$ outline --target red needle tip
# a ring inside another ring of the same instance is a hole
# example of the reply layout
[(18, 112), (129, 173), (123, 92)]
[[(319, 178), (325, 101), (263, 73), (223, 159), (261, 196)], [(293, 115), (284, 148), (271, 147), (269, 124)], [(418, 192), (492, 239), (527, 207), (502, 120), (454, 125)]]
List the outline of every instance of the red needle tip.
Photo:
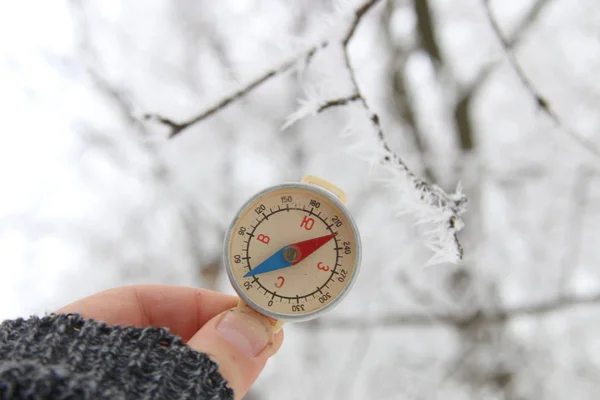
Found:
[(290, 247), (294, 247), (298, 252), (299, 254), (297, 258), (293, 263), (293, 265), (297, 264), (305, 258), (307, 257), (324, 245), (337, 235), (337, 231), (336, 233), (331, 234), (299, 242), (289, 245)]

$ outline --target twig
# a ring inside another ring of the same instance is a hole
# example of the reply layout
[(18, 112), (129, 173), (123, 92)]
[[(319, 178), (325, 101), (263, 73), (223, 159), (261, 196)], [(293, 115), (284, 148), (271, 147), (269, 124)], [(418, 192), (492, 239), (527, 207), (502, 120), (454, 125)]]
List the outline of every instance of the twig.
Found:
[(381, 327), (430, 327), (435, 326), (462, 327), (472, 324), (475, 320), (479, 323), (503, 323), (509, 319), (520, 317), (538, 317), (575, 307), (596, 304), (600, 303), (600, 293), (590, 296), (560, 296), (555, 299), (501, 310), (486, 312), (480, 310), (465, 317), (448, 315), (449, 316), (439, 316), (435, 319), (428, 315), (422, 314), (395, 314), (372, 318), (368, 321), (362, 318), (339, 318), (325, 317), (322, 322), (324, 328), (341, 329), (360, 329), (366, 326)]
[(477, 92), (498, 64), (494, 63), (483, 68), (479, 73), (475, 80), (466, 88), (461, 92), (459, 99), (454, 108), (454, 120), (457, 127), (460, 146), (463, 151), (473, 151), (476, 145), (474, 132), (471, 120), (471, 102)]
[(355, 11), (355, 16), (352, 23), (349, 28), (344, 38), (342, 43), (344, 48), (346, 48), (349, 42), (352, 38), (359, 24), (364, 16), (374, 5), (381, 0), (371, 0), (364, 3), (360, 8)]
[[(244, 87), (236, 91), (223, 99), (213, 106), (201, 112), (187, 121), (179, 123), (173, 121), (167, 118), (152, 114), (145, 115), (144, 118), (148, 120), (156, 120), (163, 124), (168, 126), (171, 130), (169, 137), (172, 138), (191, 126), (203, 120), (228, 106), (228, 105), (244, 96), (254, 89), (275, 76), (283, 73), (291, 69), (297, 62), (296, 58), (283, 63), (277, 68), (267, 72), (258, 78), (252, 81)], [(310, 53), (317, 49), (311, 48), (308, 53)]]
[(491, 11), (489, 0), (482, 0), (486, 13), (486, 15), (495, 34), (500, 41), (509, 63), (517, 75), (523, 85), (533, 98), (538, 107), (565, 133), (596, 158), (600, 159), (600, 150), (590, 141), (582, 137), (565, 126), (559, 116), (551, 107), (548, 100), (540, 93), (536, 90), (533, 84), (526, 75), (524, 71), (517, 60), (512, 48), (514, 47), (514, 38), (510, 41), (505, 38), (498, 24)]
[(132, 102), (127, 97), (125, 92), (114, 87), (97, 71), (89, 65), (86, 65), (85, 69), (91, 78), (94, 84), (98, 87), (99, 91), (109, 98), (117, 106), (120, 113), (124, 120), (128, 121), (133, 126), (143, 132), (146, 130), (141, 120), (135, 117), (134, 108)]
[(413, 3), (414, 12), (417, 17), (417, 27), (422, 48), (427, 52), (436, 66), (437, 67), (442, 64), (442, 54), (439, 48), (434, 30), (434, 24), (428, 0), (420, 0)]
[(521, 23), (514, 31), (511, 36), (513, 36), (507, 42), (507, 48), (512, 50), (514, 46), (516, 46), (521, 38), (527, 30), (531, 27), (533, 22), (537, 19), (543, 10), (544, 10), (545, 6), (549, 4), (549, 0), (538, 0), (529, 10), (527, 14), (523, 19)]
[[(222, 110), (235, 101), (243, 97), (253, 90), (272, 78), (282, 74), (290, 70), (302, 59), (307, 65), (319, 50), (328, 46), (328, 41), (323, 41), (321, 44), (313, 46), (299, 55), (293, 57), (285, 61), (278, 67), (268, 71), (245, 85), (224, 98), (216, 104), (184, 122), (177, 122), (157, 114), (146, 114), (143, 119), (156, 121), (170, 128), (169, 138), (173, 138), (184, 130), (201, 121)], [(378, 0), (371, 0), (362, 6), (356, 11), (356, 17), (345, 38), (344, 43), (350, 40), (361, 18)], [(351, 97), (344, 103), (326, 103), (319, 108), (318, 112), (322, 111), (330, 107), (345, 104), (356, 99)]]
[(454, 196), (449, 196), (441, 189), (431, 185), (417, 177), (413, 173), (404, 162), (391, 148), (387, 142), (380, 123), (379, 116), (371, 110), (359, 87), (350, 59), (348, 50), (348, 46), (355, 32), (357, 27), (367, 11), (379, 1), (377, 0), (371, 0), (363, 5), (360, 9), (356, 11), (355, 18), (343, 40), (343, 54), (345, 65), (350, 77), (351, 82), (362, 106), (369, 116), (372, 123), (377, 133), (379, 141), (384, 151), (384, 155), (382, 163), (392, 165), (401, 170), (406, 176), (409, 181), (415, 188), (421, 192), (421, 200), (425, 201), (428, 205), (448, 210), (451, 214), (447, 222), (447, 228), (452, 234), (455, 251), (455, 258), (459, 260), (462, 259), (464, 251), (462, 246), (459, 241), (457, 234), (462, 227), (462, 222), (457, 223), (460, 219), (460, 215), (465, 211), (466, 203), (466, 198), (461, 192)]
[(422, 173), (429, 183), (437, 183), (437, 178), (430, 160), (427, 140), (417, 121), (416, 111), (408, 96), (405, 79), (407, 63), (411, 54), (415, 49), (408, 50), (396, 44), (392, 32), (392, 17), (395, 11), (395, 2), (388, 0), (386, 4), (386, 9), (382, 16), (382, 23), (385, 27), (385, 32), (384, 36), (387, 45), (391, 50), (393, 55), (390, 59), (390, 68), (392, 83), (391, 88), (391, 97), (395, 106), (394, 110), (398, 115), (402, 122), (409, 126), (408, 132), (413, 136), (413, 140), (421, 161), (422, 166)]
[(331, 107), (347, 105), (348, 104), (355, 101), (360, 100), (360, 95), (356, 93), (350, 96), (343, 98), (336, 99), (330, 100), (324, 103), (320, 106), (319, 107), (317, 111), (319, 113)]
[(308, 61), (321, 49), (326, 47), (328, 43), (324, 42), (319, 45), (314, 46), (304, 52), (300, 56), (296, 56), (284, 62), (277, 67), (266, 72), (257, 78), (251, 81), (244, 86), (236, 90), (232, 93), (221, 100), (216, 104), (202, 111), (195, 116), (184, 122), (176, 122), (169, 118), (156, 114), (146, 114), (143, 119), (157, 121), (169, 127), (170, 131), (169, 138), (172, 138), (179, 134), (186, 129), (196, 124), (218, 112), (224, 109), (235, 101), (243, 97), (272, 78), (282, 74), (290, 70), (296, 65), (298, 61), (304, 59)]
[(564, 296), (560, 296), (554, 300), (536, 303), (498, 311), (491, 315), (483, 317), (486, 321), (495, 322), (500, 322), (510, 318), (528, 316), (536, 316), (548, 314), (579, 306), (600, 303), (600, 293), (588, 296), (576, 296), (570, 295)]

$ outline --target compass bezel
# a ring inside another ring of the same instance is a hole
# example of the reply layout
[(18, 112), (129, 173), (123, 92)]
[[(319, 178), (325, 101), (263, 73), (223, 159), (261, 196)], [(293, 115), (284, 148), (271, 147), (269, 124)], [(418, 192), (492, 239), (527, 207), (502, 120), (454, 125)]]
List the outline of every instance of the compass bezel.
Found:
[[(260, 191), (247, 200), (238, 210), (235, 215), (226, 232), (223, 248), (223, 258), (225, 267), (230, 281), (236, 293), (254, 310), (264, 315), (277, 320), (292, 321), (306, 321), (316, 318), (329, 311), (339, 304), (348, 294), (354, 285), (360, 272), (362, 248), (360, 235), (355, 221), (351, 214), (343, 202), (335, 195), (329, 191), (314, 184), (298, 182), (286, 183), (271, 186)], [(254, 203), (260, 198), (271, 192), (284, 189), (304, 190), (313, 192), (326, 198), (333, 203), (334, 206), (338, 208), (350, 225), (355, 241), (355, 259), (353, 272), (349, 280), (345, 282), (343, 288), (338, 296), (334, 299), (316, 310), (302, 314), (288, 314), (275, 312), (258, 304), (252, 299), (235, 278), (230, 260), (230, 248), (233, 234), (235, 234), (234, 230), (243, 213)]]

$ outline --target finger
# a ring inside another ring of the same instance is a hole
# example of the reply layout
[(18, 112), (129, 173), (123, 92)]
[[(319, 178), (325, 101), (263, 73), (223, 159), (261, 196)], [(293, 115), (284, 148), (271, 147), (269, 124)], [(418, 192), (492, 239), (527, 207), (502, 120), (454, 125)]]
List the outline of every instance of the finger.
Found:
[(242, 308), (236, 307), (217, 316), (208, 322), (189, 340), (188, 345), (198, 351), (206, 353), (219, 365), (219, 371), (234, 391), (236, 399), (241, 399), (246, 393), (265, 366), (268, 359), (278, 351), (282, 344), (283, 338), (283, 330), (274, 335), (273, 328), (267, 319), (246, 307)]
[(107, 290), (80, 300), (61, 308), (57, 313), (77, 313), (87, 318), (92, 318), (111, 324), (118, 324), (124, 326), (131, 325), (141, 327), (153, 326), (166, 327), (174, 334), (180, 336), (185, 341), (189, 340), (204, 324), (218, 314), (237, 305), (236, 297), (204, 289), (161, 285), (134, 285)]

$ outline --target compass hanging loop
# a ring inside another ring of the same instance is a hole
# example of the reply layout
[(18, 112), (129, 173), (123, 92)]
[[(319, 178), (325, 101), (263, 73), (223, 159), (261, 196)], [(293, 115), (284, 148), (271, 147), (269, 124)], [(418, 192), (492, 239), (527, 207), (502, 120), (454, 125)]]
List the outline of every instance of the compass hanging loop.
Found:
[(321, 187), (331, 192), (336, 195), (343, 204), (347, 204), (347, 200), (345, 192), (330, 182), (322, 178), (316, 176), (310, 175), (305, 175), (301, 181), (302, 183), (309, 184), (313, 184)]

